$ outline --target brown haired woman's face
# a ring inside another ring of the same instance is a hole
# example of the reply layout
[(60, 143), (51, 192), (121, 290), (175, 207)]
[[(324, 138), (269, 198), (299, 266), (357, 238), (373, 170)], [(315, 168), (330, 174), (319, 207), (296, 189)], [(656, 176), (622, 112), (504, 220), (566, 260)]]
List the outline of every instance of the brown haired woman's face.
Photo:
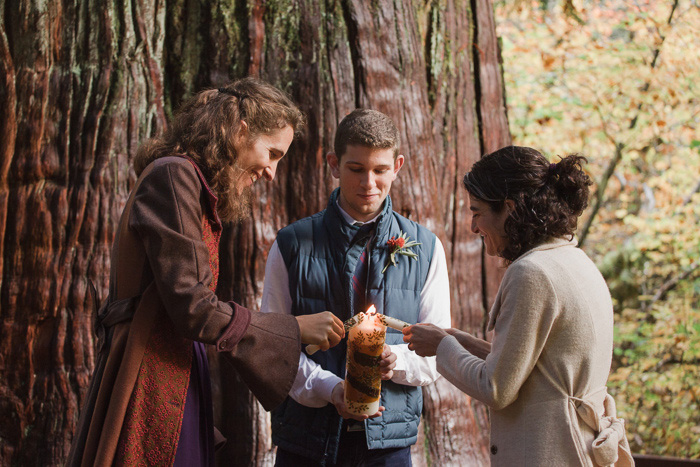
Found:
[(287, 152), (294, 136), (294, 129), (289, 125), (281, 129), (276, 130), (269, 134), (263, 134), (252, 138), (246, 128), (234, 143), (237, 154), (236, 165), (240, 171), (236, 184), (239, 193), (251, 186), (261, 178), (270, 181), (274, 179), (278, 163)]
[(500, 213), (493, 210), (489, 204), (469, 194), (469, 198), (472, 215), (471, 228), (472, 232), (481, 236), (485, 246), (487, 254), (491, 256), (497, 256), (504, 250), (507, 245), (507, 238), (504, 228), (505, 222), (512, 209), (508, 201), (513, 202), (507, 199), (506, 205)]

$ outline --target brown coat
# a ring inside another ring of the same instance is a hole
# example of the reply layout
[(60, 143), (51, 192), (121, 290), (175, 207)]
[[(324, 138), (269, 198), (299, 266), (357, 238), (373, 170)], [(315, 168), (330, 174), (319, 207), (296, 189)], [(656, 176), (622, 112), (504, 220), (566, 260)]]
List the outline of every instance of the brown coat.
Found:
[[(209, 287), (212, 280), (209, 252), (203, 238), (203, 219), (208, 216), (214, 226), (221, 226), (216, 215), (216, 199), (198, 169), (189, 160), (178, 157), (164, 157), (148, 166), (141, 175), (126, 205), (113, 246), (109, 297), (99, 314), (98, 333), (102, 344), (67, 465), (109, 465), (113, 463), (126, 413), (150, 337), (162, 330), (161, 322), (174, 332), (173, 341), (185, 343), (189, 339), (215, 345), (218, 351), (226, 354), (250, 389), (268, 411), (284, 400), (296, 376), (300, 351), (299, 328), (294, 318), (285, 314), (252, 312), (236, 304), (219, 301)], [(181, 416), (184, 400), (174, 400), (166, 408)], [(158, 427), (174, 438), (176, 445), (180, 424), (173, 428)], [(186, 392), (186, 386), (175, 392)]]

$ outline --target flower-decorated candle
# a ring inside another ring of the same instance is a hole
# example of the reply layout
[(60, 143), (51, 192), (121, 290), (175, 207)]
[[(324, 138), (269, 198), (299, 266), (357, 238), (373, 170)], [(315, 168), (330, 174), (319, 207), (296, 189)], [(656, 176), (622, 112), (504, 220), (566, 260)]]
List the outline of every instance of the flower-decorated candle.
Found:
[(359, 313), (358, 323), (349, 330), (348, 337), (347, 369), (345, 383), (345, 403), (348, 411), (358, 415), (364, 414), (372, 415), (378, 412), (381, 387), (381, 376), (379, 364), (385, 340), (386, 330), (385, 325), (373, 306), (365, 313)]

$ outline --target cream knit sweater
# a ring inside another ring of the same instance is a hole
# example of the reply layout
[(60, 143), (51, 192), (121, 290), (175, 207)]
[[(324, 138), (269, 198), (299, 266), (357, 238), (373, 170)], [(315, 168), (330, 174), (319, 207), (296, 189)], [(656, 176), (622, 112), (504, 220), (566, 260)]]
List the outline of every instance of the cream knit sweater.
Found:
[(606, 384), (611, 364), (613, 337), (613, 312), (610, 294), (603, 278), (591, 260), (572, 241), (554, 239), (527, 252), (509, 266), (501, 284), (490, 317), (488, 329), (494, 331), (491, 353), (483, 360), (471, 354), (452, 336), (444, 337), (437, 350), (438, 369), (450, 382), (469, 395), (487, 404), (491, 409), (491, 465), (506, 466), (556, 466), (595, 465), (590, 448), (595, 434), (576, 414), (582, 400), (587, 401), (602, 416)]

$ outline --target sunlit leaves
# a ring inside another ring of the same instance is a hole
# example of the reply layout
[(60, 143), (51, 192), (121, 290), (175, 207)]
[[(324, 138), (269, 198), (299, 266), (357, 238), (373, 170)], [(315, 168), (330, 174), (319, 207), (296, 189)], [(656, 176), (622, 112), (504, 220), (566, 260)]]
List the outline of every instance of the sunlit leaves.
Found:
[(700, 33), (700, 8), (689, 0), (680, 1), (669, 26), (667, 22), (673, 2), (644, 0), (606, 0), (598, 2), (572, 2), (583, 25), (562, 12), (561, 3), (549, 2), (554, 8), (540, 9), (541, 2), (497, 2), (498, 33), (502, 38), (509, 121), (515, 144), (536, 147), (554, 161), (557, 155), (579, 153), (589, 158), (587, 169), (595, 182), (600, 180), (615, 152), (616, 145), (623, 145), (622, 156), (606, 189), (603, 202), (584, 246), (604, 273), (615, 302), (616, 316), (614, 365), (609, 387), (616, 397), (619, 411), (627, 418), (632, 448), (636, 452), (700, 458), (700, 275), (700, 269), (674, 285), (666, 294), (656, 294), (700, 259), (700, 193), (688, 198), (700, 181)]

